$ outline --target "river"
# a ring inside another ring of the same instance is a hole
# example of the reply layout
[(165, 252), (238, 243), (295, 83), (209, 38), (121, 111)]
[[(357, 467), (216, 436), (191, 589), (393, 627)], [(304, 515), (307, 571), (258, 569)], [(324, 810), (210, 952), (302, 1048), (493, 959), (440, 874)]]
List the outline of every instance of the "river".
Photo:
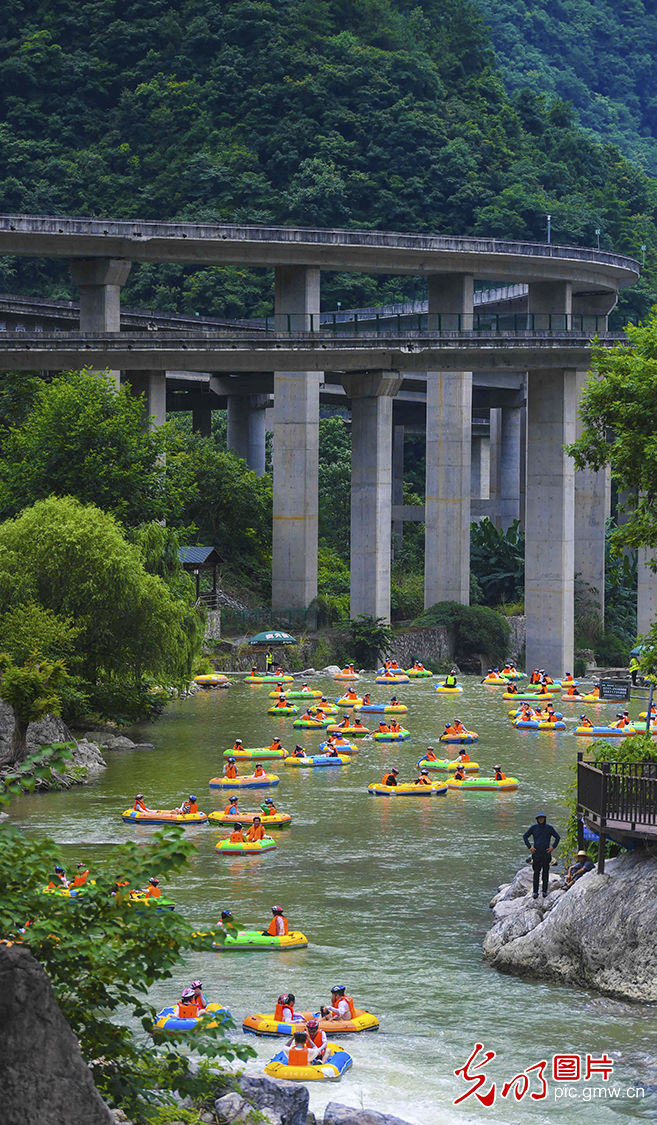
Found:
[[(481, 942), (492, 917), (488, 904), (499, 883), (509, 880), (527, 856), (521, 836), (541, 807), (560, 831), (565, 829), (564, 790), (572, 780), (577, 741), (570, 733), (538, 734), (512, 729), (499, 690), (466, 677), (466, 691), (457, 701), (435, 693), (432, 681), (417, 681), (396, 690), (410, 708), (403, 720), (412, 733), (411, 741), (386, 747), (365, 739), (353, 763), (340, 770), (290, 770), (280, 766), (281, 784), (271, 792), (279, 809), (293, 813), (292, 828), (276, 834), (278, 850), (258, 858), (220, 857), (213, 846), (226, 830), (204, 827), (189, 830), (200, 848), (186, 872), (172, 879), (165, 889), (191, 921), (207, 928), (227, 906), (242, 922), (265, 928), (272, 903), (283, 903), (292, 925), (309, 936), (309, 949), (288, 953), (196, 954), (172, 982), (161, 982), (151, 991), (154, 1004), (171, 1003), (191, 977), (201, 977), (209, 998), (229, 1005), (239, 1026), (246, 1013), (271, 1010), (280, 991), (292, 990), (303, 1009), (326, 1001), (333, 983), (344, 983), (357, 1003), (380, 1016), (380, 1031), (342, 1040), (355, 1062), (341, 1082), (311, 1085), (311, 1107), (316, 1113), (330, 1100), (388, 1111), (418, 1125), (482, 1122), (594, 1122), (609, 1125), (624, 1117), (652, 1121), (657, 1115), (654, 1008), (623, 1004), (587, 992), (499, 975), (482, 962)], [(63, 862), (101, 863), (118, 841), (149, 838), (153, 829), (124, 826), (119, 814), (141, 790), (152, 807), (172, 807), (192, 790), (206, 811), (224, 807), (223, 795), (206, 787), (209, 778), (221, 772), (221, 752), (239, 736), (246, 745), (264, 745), (276, 731), (288, 747), (295, 742), (290, 720), (267, 717), (268, 688), (239, 684), (172, 704), (156, 724), (139, 728), (133, 737), (155, 743), (155, 751), (108, 753), (108, 768), (95, 783), (66, 792), (21, 797), (13, 803), (10, 815), (31, 833), (47, 834), (60, 842)], [(522, 782), (517, 793), (449, 794), (420, 800), (374, 799), (366, 794), (367, 782), (380, 779), (385, 765), (396, 764), (402, 776), (413, 775), (416, 760), (455, 714), (481, 735), (473, 754), (486, 770), (496, 762)], [(606, 1052), (615, 1060), (612, 1079), (556, 1084), (549, 1073), (553, 1054), (601, 1055)], [(452, 1102), (473, 1087), (453, 1074), (469, 1057), (477, 1041), (498, 1055), (483, 1071), (498, 1084), (496, 1102), (488, 1109), (471, 1096), (455, 1107)], [(501, 1098), (502, 1083), (543, 1059), (548, 1060), (548, 1097), (544, 1100)], [(278, 1041), (248, 1037), (259, 1057), (249, 1068), (255, 1072), (276, 1052)], [(389, 699), (390, 691), (363, 680), (376, 700)], [(340, 694), (332, 680), (313, 679), (332, 698)], [(303, 744), (314, 748), (321, 739), (313, 732), (304, 732)], [(565, 704), (564, 712), (573, 719), (578, 706)], [(647, 1085), (646, 1097), (635, 1096), (637, 1085)], [(241, 798), (247, 809), (258, 802)]]

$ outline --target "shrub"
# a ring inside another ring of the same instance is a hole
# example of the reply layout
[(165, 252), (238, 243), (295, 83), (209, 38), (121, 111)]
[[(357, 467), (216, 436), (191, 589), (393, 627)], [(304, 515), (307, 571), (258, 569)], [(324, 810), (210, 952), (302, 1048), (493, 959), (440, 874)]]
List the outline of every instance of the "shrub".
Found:
[(369, 668), (376, 667), (381, 656), (389, 651), (393, 638), (392, 628), (381, 618), (376, 618), (366, 615), (361, 615), (350, 622), (350, 629), (354, 660), (361, 666)]
[(506, 619), (499, 613), (485, 606), (465, 606), (455, 602), (440, 602), (430, 607), (412, 623), (422, 627), (444, 626), (448, 630), (455, 660), (460, 664), (471, 664), (480, 654), (491, 664), (501, 664), (506, 657), (510, 634), (510, 627)]

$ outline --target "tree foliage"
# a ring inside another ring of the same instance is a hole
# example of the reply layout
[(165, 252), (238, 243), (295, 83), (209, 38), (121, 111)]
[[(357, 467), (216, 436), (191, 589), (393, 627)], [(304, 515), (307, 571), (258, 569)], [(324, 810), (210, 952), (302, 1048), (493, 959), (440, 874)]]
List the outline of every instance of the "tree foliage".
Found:
[(524, 600), (524, 535), (520, 530), (520, 523), (517, 519), (506, 529), (497, 529), (486, 516), (480, 521), (471, 523), (471, 570), (477, 581), (481, 594), (483, 604), (493, 607), (504, 603), (511, 603)]
[(350, 621), (350, 632), (354, 661), (360, 666), (368, 668), (376, 667), (380, 659), (390, 650), (393, 640), (393, 633), (391, 627), (381, 618), (375, 618), (369, 615), (360, 615)]
[(427, 609), (412, 623), (417, 626), (426, 627), (444, 626), (448, 632), (455, 660), (462, 665), (471, 664), (474, 658), (481, 654), (491, 665), (501, 665), (506, 658), (510, 634), (510, 627), (506, 619), (499, 613), (488, 607), (476, 605), (471, 607), (450, 601), (437, 603)]

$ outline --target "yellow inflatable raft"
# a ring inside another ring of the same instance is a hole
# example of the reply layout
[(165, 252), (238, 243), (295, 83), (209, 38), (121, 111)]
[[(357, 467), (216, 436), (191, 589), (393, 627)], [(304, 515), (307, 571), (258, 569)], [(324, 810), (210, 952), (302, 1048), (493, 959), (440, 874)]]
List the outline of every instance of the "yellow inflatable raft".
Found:
[(309, 1065), (303, 1066), (290, 1065), (285, 1051), (280, 1052), (265, 1066), (264, 1071), (269, 1077), (295, 1082), (301, 1082), (339, 1080), (344, 1072), (352, 1066), (353, 1061), (350, 1055), (335, 1043), (327, 1043), (330, 1053), (328, 1061), (324, 1062), (317, 1061)]

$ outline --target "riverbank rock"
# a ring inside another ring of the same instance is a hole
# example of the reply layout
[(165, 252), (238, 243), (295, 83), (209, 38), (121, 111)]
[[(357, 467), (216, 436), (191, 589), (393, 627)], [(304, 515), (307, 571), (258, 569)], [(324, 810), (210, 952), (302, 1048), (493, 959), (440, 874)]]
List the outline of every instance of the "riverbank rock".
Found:
[(89, 1070), (81, 1055), (77, 1041), (58, 1007), (47, 975), (25, 947), (0, 947), (0, 1088), (2, 1092), (2, 1125), (95, 1125), (112, 1125), (113, 1117), (94, 1086)]
[(95, 743), (105, 751), (109, 752), (129, 750), (152, 750), (156, 747), (150, 743), (136, 743), (131, 739), (124, 735), (119, 734), (114, 730), (105, 731), (101, 730), (94, 730), (85, 733), (85, 738)]
[[(50, 744), (64, 742), (72, 744), (72, 761), (63, 773), (54, 773), (55, 780), (64, 787), (82, 783), (97, 776), (104, 769), (106, 765), (98, 746), (93, 740), (83, 739), (78, 741), (61, 718), (51, 715), (46, 715), (40, 720), (29, 725), (27, 733), (27, 751), (31, 754)], [(10, 705), (0, 701), (0, 770), (4, 767), (10, 767), (12, 763), (12, 742), (15, 723), (13, 711)], [(43, 779), (37, 779), (37, 788), (49, 788), (49, 783)]]
[(372, 1110), (354, 1108), (330, 1101), (326, 1107), (323, 1121), (323, 1125), (408, 1125), (408, 1123), (395, 1116)]
[(265, 1077), (242, 1075), (237, 1081), (237, 1090), (224, 1095), (215, 1101), (215, 1111), (220, 1121), (226, 1125), (230, 1125), (234, 1122), (244, 1122), (249, 1121), (252, 1108), (262, 1115), (260, 1120), (267, 1125), (306, 1125), (308, 1113), (309, 1093), (305, 1086), (285, 1081), (273, 1080)]
[(504, 885), (492, 901), (494, 921), (483, 942), (484, 958), (502, 972), (589, 988), (616, 998), (646, 1003), (657, 1003), (657, 949), (653, 938), (657, 928), (657, 848), (635, 850), (608, 862), (603, 876), (593, 871), (583, 877), (568, 891), (560, 889), (555, 876), (551, 876), (549, 896), (535, 900), (531, 897), (531, 869), (523, 868), (510, 884)]

